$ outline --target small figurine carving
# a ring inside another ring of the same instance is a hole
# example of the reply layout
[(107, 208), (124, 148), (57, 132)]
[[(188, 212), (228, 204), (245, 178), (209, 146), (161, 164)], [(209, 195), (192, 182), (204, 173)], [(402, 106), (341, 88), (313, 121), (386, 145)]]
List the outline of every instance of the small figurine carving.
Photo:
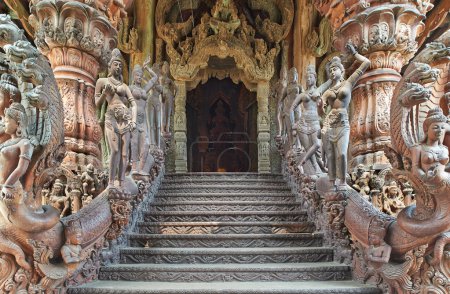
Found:
[(173, 109), (175, 96), (177, 91), (177, 87), (169, 75), (170, 74), (170, 70), (168, 62), (164, 62), (161, 69), (160, 84), (162, 87), (162, 107), (163, 111), (162, 122), (163, 120), (162, 127), (164, 133), (170, 133), (170, 122)]
[(320, 131), (321, 133), (319, 112), (323, 109), (322, 101), (320, 97), (325, 89), (329, 87), (332, 81), (328, 81), (317, 88), (316, 83), (316, 74), (313, 66), (308, 66), (307, 71), (306, 90), (295, 97), (295, 98), (290, 109), (291, 117), (299, 105), (301, 105), (300, 118), (294, 128), (299, 141), (306, 151), (299, 162), (299, 169), (309, 160), (317, 173), (321, 172), (324, 167), (319, 153), (321, 148)]
[(92, 164), (88, 164), (85, 171), (81, 174), (81, 179), (83, 192), (83, 196), (94, 195), (94, 194), (98, 188), (98, 181), (96, 177), (95, 176), (95, 172), (94, 167)]
[(70, 207), (70, 197), (65, 195), (64, 190), (64, 185), (60, 179), (56, 179), (53, 185), (50, 195), (49, 200), (49, 204), (54, 207), (59, 211), (60, 211), (60, 216), (63, 217), (67, 215)]
[(362, 164), (360, 164), (356, 166), (354, 171), (351, 176), (353, 184), (352, 187), (357, 191), (364, 196), (367, 196), (364, 198), (368, 199), (368, 197), (367, 197), (370, 193), (370, 188), (369, 184), (371, 179), (371, 173), (365, 170), (365, 166)]
[(328, 173), (331, 184), (340, 189), (346, 189), (347, 157), (347, 151), (349, 142), (350, 130), (348, 114), (348, 108), (351, 101), (351, 91), (361, 75), (366, 71), (370, 64), (370, 60), (363, 56), (357, 53), (356, 49), (349, 43), (347, 48), (361, 64), (347, 80), (344, 79), (345, 70), (339, 57), (333, 57), (328, 66), (330, 78), (332, 82), (329, 89), (324, 92), (323, 98), (331, 109), (326, 118), (326, 123), (328, 127), (325, 134), (325, 143), (328, 168)]
[(280, 77), (275, 86), (275, 94), (278, 101), (277, 112), (278, 133), (277, 137), (281, 138), (284, 131), (284, 101), (286, 97), (287, 92), (287, 82), (288, 84), (287, 77), (287, 68), (283, 66), (280, 72)]
[[(150, 133), (147, 116), (147, 107), (148, 93), (154, 86), (158, 79), (158, 77), (154, 71), (149, 67), (150, 60), (145, 60), (143, 67), (136, 65), (133, 71), (133, 83), (130, 87), (131, 92), (135, 100), (137, 108), (137, 114), (136, 129), (133, 131), (131, 141), (131, 151), (132, 173), (141, 173), (145, 162), (150, 144), (149, 139)], [(142, 83), (144, 73), (143, 69), (144, 69), (151, 75), (151, 79), (145, 84)]]
[(128, 86), (123, 82), (122, 75), (123, 66), (121, 53), (118, 49), (114, 49), (109, 64), (108, 77), (99, 79), (96, 84), (95, 95), (95, 103), (98, 108), (102, 107), (104, 103), (107, 103), (105, 118), (105, 136), (110, 154), (109, 163), (109, 182), (108, 187), (114, 187), (114, 182), (117, 178), (119, 182), (118, 187), (122, 188), (128, 163), (128, 153), (131, 136), (131, 132), (136, 128), (137, 114), (137, 109), (135, 100)]
[(389, 262), (390, 257), (392, 248), (384, 240), (382, 236), (386, 235), (386, 230), (383, 228), (379, 228), (371, 233), (369, 237), (369, 241), (370, 245), (367, 252), (368, 260), (380, 264), (385, 264)]
[(81, 245), (82, 239), (82, 235), (81, 228), (77, 221), (71, 221), (66, 229), (66, 241), (65, 245), (61, 249), (61, 255), (65, 263), (69, 265), (74, 264), (78, 264), (81, 260), (80, 256), (82, 248)]
[(391, 215), (396, 216), (405, 206), (404, 202), (404, 198), (401, 192), (400, 188), (395, 181), (391, 181), (388, 186), (384, 188), (383, 195), (383, 211), (388, 214)]

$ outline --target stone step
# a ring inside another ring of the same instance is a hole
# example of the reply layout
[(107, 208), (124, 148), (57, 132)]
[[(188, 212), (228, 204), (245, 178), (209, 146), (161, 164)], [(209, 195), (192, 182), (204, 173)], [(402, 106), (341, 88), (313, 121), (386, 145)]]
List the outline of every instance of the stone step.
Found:
[(322, 247), (282, 247), (280, 248), (122, 248), (120, 251), (121, 263), (126, 264), (144, 263), (161, 264), (228, 264), (275, 263), (292, 263), (315, 262), (329, 262), (333, 260), (333, 249)]
[(381, 291), (375, 287), (367, 285), (363, 285), (352, 281), (329, 281), (325, 282), (319, 281), (298, 281), (276, 282), (263, 282), (259, 281), (253, 282), (229, 282), (225, 281), (206, 283), (198, 282), (194, 283), (184, 282), (141, 282), (111, 281), (98, 281), (75, 288), (68, 289), (68, 294), (381, 294)]
[(189, 222), (138, 222), (138, 232), (145, 234), (265, 234), (296, 233), (311, 233), (315, 231), (315, 227), (313, 223), (307, 222)]
[(211, 194), (213, 193), (198, 194), (194, 193), (187, 196), (182, 194), (168, 195), (156, 195), (155, 200), (163, 203), (179, 201), (200, 201), (204, 202), (217, 201), (258, 201), (256, 202), (276, 201), (280, 203), (286, 203), (294, 201), (295, 197), (291, 195), (287, 195), (283, 194), (280, 195), (274, 194), (270, 196), (252, 195), (247, 195), (243, 194), (239, 195), (229, 194)]
[(151, 203), (147, 209), (148, 212), (163, 211), (196, 211), (217, 212), (235, 212), (250, 211), (277, 212), (296, 211), (300, 210), (300, 205), (292, 201), (290, 203), (270, 202), (261, 203), (249, 201), (236, 201), (232, 202), (226, 201), (214, 201), (210, 202), (196, 201), (189, 201), (165, 203), (164, 203), (158, 201)]
[(239, 192), (234, 193), (223, 191), (218, 192), (218, 190), (211, 192), (186, 192), (181, 189), (177, 190), (163, 191), (159, 190), (156, 196), (159, 197), (187, 196), (215, 196), (219, 198), (223, 196), (227, 196), (231, 195), (239, 198), (249, 196), (270, 197), (276, 196), (280, 197), (285, 196), (285, 197), (290, 196), (293, 200), (295, 197), (292, 193), (287, 191), (285, 192), (267, 192), (257, 191), (238, 193)]
[(222, 193), (254, 193), (285, 192), (289, 193), (291, 192), (290, 188), (286, 185), (280, 186), (266, 185), (268, 186), (262, 186), (257, 183), (253, 185), (248, 184), (244, 185), (212, 185), (208, 184), (204, 185), (194, 185), (172, 184), (163, 184), (159, 190), (160, 193), (167, 192), (177, 192), (181, 191), (185, 193), (216, 193), (219, 191)]
[(349, 266), (344, 265), (332, 262), (324, 262), (320, 263), (289, 263), (281, 264), (277, 263), (273, 264), (223, 264), (219, 265), (205, 264), (195, 264), (159, 265), (151, 264), (113, 265), (101, 268), (99, 276), (100, 280), (144, 281), (175, 282), (205, 282), (228, 281), (304, 281), (309, 280), (330, 281), (345, 280), (351, 278), (351, 274)]
[(283, 180), (283, 174), (271, 174), (249, 173), (219, 173), (213, 172), (211, 173), (166, 173), (163, 180), (223, 180), (227, 181), (232, 180), (238, 180), (247, 182), (249, 180), (262, 180), (266, 181), (269, 180)]
[(234, 179), (225, 180), (207, 179), (201, 179), (197, 180), (193, 179), (189, 180), (177, 179), (168, 180), (163, 178), (162, 183), (162, 187), (163, 189), (167, 187), (168, 189), (180, 187), (200, 188), (205, 187), (220, 187), (224, 186), (232, 188), (251, 187), (271, 188), (280, 189), (286, 189), (288, 186), (284, 179), (263, 180), (253, 179), (244, 180)]
[(303, 222), (307, 221), (307, 215), (305, 211), (297, 211), (273, 212), (251, 211), (235, 212), (231, 211), (227, 212), (192, 211), (168, 211), (144, 212), (143, 221), (148, 222), (259, 222), (257, 221), (266, 222)]
[(270, 247), (307, 247), (311, 246), (316, 247), (322, 246), (322, 234), (318, 233), (305, 233), (283, 234), (227, 234), (203, 235), (183, 234), (175, 235), (153, 234), (137, 234), (133, 233), (128, 235), (130, 247), (152, 247), (175, 248), (184, 248), (188, 247), (195, 248), (201, 247), (208, 248), (230, 248), (234, 247), (245, 248)]

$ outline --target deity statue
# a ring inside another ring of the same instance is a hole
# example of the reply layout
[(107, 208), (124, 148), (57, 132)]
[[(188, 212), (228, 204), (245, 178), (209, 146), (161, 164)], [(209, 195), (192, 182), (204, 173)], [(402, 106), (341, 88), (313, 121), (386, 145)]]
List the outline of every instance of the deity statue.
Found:
[(324, 91), (328, 88), (331, 83), (330, 79), (318, 88), (317, 89), (316, 82), (317, 76), (313, 66), (308, 66), (306, 78), (306, 90), (295, 97), (290, 109), (291, 115), (294, 113), (300, 104), (300, 118), (294, 127), (296, 134), (301, 145), (307, 151), (301, 158), (299, 162), (299, 168), (303, 166), (308, 160), (311, 162), (313, 168), (319, 173), (324, 170), (324, 166), (320, 154), (319, 154), (321, 146), (320, 133), (321, 135), (319, 112), (322, 112), (323, 108), (322, 101), (320, 97)]
[(55, 208), (59, 211), (60, 211), (60, 216), (63, 217), (67, 215), (70, 207), (70, 199), (69, 195), (66, 196), (64, 192), (64, 185), (60, 179), (56, 179), (49, 196), (49, 204)]
[[(3, 73), (0, 78), (0, 117), (4, 117), (5, 112), (5, 108), (9, 107), (12, 102), (21, 102), (21, 94), (18, 88), (18, 84), (16, 79), (14, 76), (7, 73)], [(4, 141), (10, 137), (4, 133), (0, 133), (0, 141)]]
[(170, 121), (173, 109), (175, 97), (176, 96), (177, 88), (175, 84), (169, 75), (170, 73), (169, 63), (165, 61), (162, 66), (161, 71), (161, 75), (159, 78), (160, 85), (162, 86), (162, 97), (161, 95), (162, 101), (162, 122), (163, 120), (162, 127), (163, 131), (167, 134), (170, 133)]
[(328, 127), (325, 133), (324, 139), (328, 168), (328, 173), (329, 179), (332, 185), (339, 189), (346, 189), (347, 157), (347, 151), (350, 137), (350, 130), (348, 114), (348, 108), (351, 101), (351, 95), (352, 89), (362, 74), (366, 71), (370, 64), (370, 60), (363, 56), (357, 53), (356, 49), (349, 43), (346, 47), (361, 64), (346, 81), (344, 77), (345, 70), (339, 57), (333, 57), (328, 66), (328, 72), (330, 76), (331, 82), (330, 88), (325, 91), (322, 98), (328, 105), (331, 109), (326, 118), (325, 123)]
[(391, 246), (386, 243), (381, 236), (384, 236), (386, 230), (381, 226), (378, 230), (373, 232), (369, 237), (369, 241), (370, 245), (367, 251), (368, 260), (373, 262), (379, 265), (388, 263), (391, 255), (391, 250), (392, 250)]
[[(149, 67), (150, 60), (146, 60), (142, 68), (139, 64), (135, 66), (133, 72), (133, 83), (130, 87), (131, 92), (135, 100), (137, 108), (137, 112), (136, 129), (133, 131), (131, 141), (131, 151), (132, 173), (142, 172), (148, 152), (150, 144), (149, 139), (150, 133), (147, 116), (148, 93), (155, 85), (158, 79), (158, 77), (154, 71)], [(151, 77), (149, 81), (143, 85), (143, 77), (144, 73), (143, 68), (149, 73)]]
[(233, 35), (235, 31), (240, 25), (241, 21), (238, 15), (238, 11), (236, 6), (232, 0), (218, 0), (215, 5), (212, 9), (212, 17), (210, 21), (210, 25), (215, 34), (218, 34), (224, 36), (228, 34)]
[(149, 97), (147, 109), (148, 113), (148, 123), (150, 130), (150, 145), (156, 146), (159, 148), (161, 147), (160, 143), (161, 133), (161, 96), (163, 89), (157, 80), (155, 85), (150, 92), (150, 97)]
[(277, 117), (278, 129), (278, 133), (277, 137), (281, 137), (284, 131), (284, 99), (286, 98), (287, 84), (288, 83), (287, 78), (287, 71), (286, 67), (282, 67), (281, 71), (280, 72), (280, 77), (275, 86), (275, 94), (278, 101), (277, 106)]
[(131, 132), (136, 128), (137, 114), (137, 108), (135, 100), (128, 86), (123, 82), (122, 75), (123, 66), (121, 53), (118, 49), (114, 49), (108, 65), (108, 77), (98, 79), (95, 91), (95, 103), (98, 108), (102, 107), (104, 103), (107, 103), (105, 118), (105, 123), (104, 132), (110, 154), (109, 163), (109, 182), (108, 187), (114, 187), (114, 182), (117, 178), (119, 182), (118, 187), (122, 188), (128, 163), (128, 152), (131, 139)]
[(286, 89), (286, 95), (283, 96), (281, 101), (279, 101), (279, 107), (281, 115), (282, 127), (280, 130), (279, 135), (287, 134), (287, 144), (289, 148), (297, 144), (294, 141), (294, 134), (297, 133), (293, 129), (293, 125), (295, 120), (290, 111), (292, 103), (295, 98), (301, 91), (298, 81), (298, 74), (297, 69), (294, 67), (289, 70), (288, 77), (288, 83)]

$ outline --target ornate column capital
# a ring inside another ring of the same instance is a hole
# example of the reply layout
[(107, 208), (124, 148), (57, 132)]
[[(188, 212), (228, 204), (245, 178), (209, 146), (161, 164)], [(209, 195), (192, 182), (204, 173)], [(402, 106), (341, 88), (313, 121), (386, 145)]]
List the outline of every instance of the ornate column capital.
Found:
[[(39, 1), (34, 1), (30, 8), (31, 12), (30, 21), (35, 29), (35, 43), (39, 50), (49, 58), (53, 68), (56, 69), (63, 66), (74, 67), (84, 70), (95, 79), (98, 73), (99, 66), (106, 66), (111, 56), (111, 50), (117, 47), (117, 31), (105, 14), (93, 7), (78, 1), (50, 0), (43, 0)], [(58, 75), (57, 70), (54, 75)]]

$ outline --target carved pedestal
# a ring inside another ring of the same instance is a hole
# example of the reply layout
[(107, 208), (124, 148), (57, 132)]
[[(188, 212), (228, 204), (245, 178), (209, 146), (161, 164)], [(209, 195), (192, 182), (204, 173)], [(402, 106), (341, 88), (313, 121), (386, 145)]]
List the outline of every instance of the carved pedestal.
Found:
[(35, 42), (38, 47), (49, 59), (55, 75), (63, 101), (65, 118), (64, 124), (67, 153), (64, 163), (67, 168), (74, 169), (92, 163), (97, 167), (101, 167), (101, 153), (99, 145), (101, 138), (102, 130), (97, 118), (94, 102), (94, 87), (100, 67), (106, 65), (110, 52), (116, 45), (116, 30), (111, 25), (107, 17), (100, 13), (93, 7), (74, 1), (41, 1), (32, 6), (32, 20), (36, 28)]

